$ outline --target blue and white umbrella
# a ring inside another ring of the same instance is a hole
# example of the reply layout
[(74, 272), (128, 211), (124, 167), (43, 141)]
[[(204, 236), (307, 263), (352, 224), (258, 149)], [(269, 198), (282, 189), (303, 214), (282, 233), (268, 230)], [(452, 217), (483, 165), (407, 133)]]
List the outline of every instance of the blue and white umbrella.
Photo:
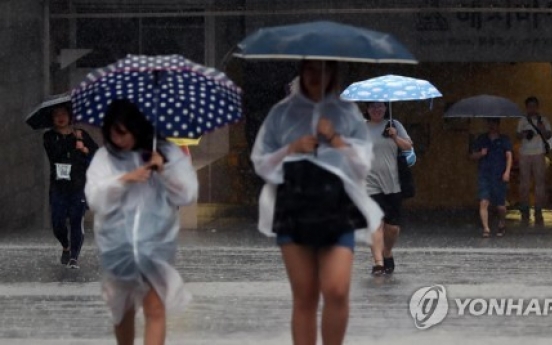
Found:
[(113, 99), (127, 99), (136, 104), (148, 119), (155, 125), (157, 132), (166, 137), (183, 138), (197, 138), (205, 133), (241, 119), (242, 115), (241, 98), (241, 90), (223, 73), (214, 69), (197, 64), (178, 55), (155, 56), (129, 55), (115, 63), (91, 72), (79, 86), (73, 90), (71, 96), (75, 120), (92, 125), (101, 126), (107, 108)]
[(400, 101), (422, 100), (431, 99), (442, 96), (435, 86), (425, 80), (402, 76), (394, 75), (387, 75), (353, 83), (342, 92), (341, 98), (348, 101), (375, 102), (390, 102), (390, 115), (392, 117), (391, 102)]

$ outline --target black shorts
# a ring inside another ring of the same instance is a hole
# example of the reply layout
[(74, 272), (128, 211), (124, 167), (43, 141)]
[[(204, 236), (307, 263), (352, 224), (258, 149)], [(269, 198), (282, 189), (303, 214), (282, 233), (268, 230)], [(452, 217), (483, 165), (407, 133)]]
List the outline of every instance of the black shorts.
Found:
[(401, 224), (402, 195), (400, 193), (386, 194), (381, 193), (377, 194), (371, 195), (371, 197), (380, 207), (384, 213), (384, 222), (389, 225), (400, 226)]

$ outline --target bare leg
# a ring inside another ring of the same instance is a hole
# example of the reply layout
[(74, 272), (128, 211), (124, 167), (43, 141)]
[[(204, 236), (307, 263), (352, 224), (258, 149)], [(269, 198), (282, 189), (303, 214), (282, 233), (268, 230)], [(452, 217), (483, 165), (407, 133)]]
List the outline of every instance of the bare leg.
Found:
[(479, 212), (483, 228), (483, 232), (490, 232), (489, 223), (489, 217), (488, 212), (489, 200), (484, 199), (480, 201)]
[(341, 345), (343, 342), (348, 323), (349, 313), (349, 294), (351, 277), (353, 260), (353, 253), (350, 249), (345, 247), (336, 246), (323, 251), (319, 254), (320, 276), (320, 287), (324, 301), (322, 317), (322, 335), (323, 345)]
[(384, 225), (383, 221), (380, 227), (379, 227), (377, 231), (372, 234), (371, 241), (372, 239), (371, 250), (372, 254), (375, 265), (383, 265), (383, 258), (384, 242), (384, 238), (383, 227)]
[(395, 225), (388, 224), (384, 224), (383, 233), (384, 246), (383, 253), (383, 258), (389, 258), (393, 257), (392, 250), (398, 238), (400, 231), (400, 227)]
[(134, 345), (135, 328), (134, 324), (135, 320), (135, 310), (133, 309), (126, 312), (122, 320), (119, 324), (114, 326), (114, 331), (118, 345)]
[(162, 345), (165, 343), (166, 323), (165, 307), (155, 289), (151, 288), (144, 298), (143, 303), (143, 307), (145, 319), (145, 330), (144, 345)]
[(282, 246), (281, 251), (291, 287), (293, 298), (292, 327), (292, 336), (294, 345), (316, 345), (317, 327), (317, 319), (316, 314), (318, 306), (320, 292), (319, 288), (317, 256), (314, 250), (310, 248), (291, 243)]

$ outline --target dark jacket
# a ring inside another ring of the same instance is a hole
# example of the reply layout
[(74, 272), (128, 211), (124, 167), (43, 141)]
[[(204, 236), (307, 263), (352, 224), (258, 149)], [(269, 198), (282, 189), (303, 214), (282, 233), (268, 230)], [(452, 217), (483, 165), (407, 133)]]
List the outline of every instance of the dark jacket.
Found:
[[(64, 192), (75, 192), (84, 190), (86, 179), (86, 170), (94, 154), (97, 150), (98, 146), (86, 131), (80, 129), (84, 146), (89, 149), (89, 153), (85, 154), (76, 148), (77, 139), (74, 133), (64, 135), (52, 129), (44, 133), (43, 139), (44, 147), (48, 156), (50, 167), (50, 190), (54, 190)], [(70, 180), (57, 178), (56, 169), (56, 164), (66, 164), (71, 165)]]

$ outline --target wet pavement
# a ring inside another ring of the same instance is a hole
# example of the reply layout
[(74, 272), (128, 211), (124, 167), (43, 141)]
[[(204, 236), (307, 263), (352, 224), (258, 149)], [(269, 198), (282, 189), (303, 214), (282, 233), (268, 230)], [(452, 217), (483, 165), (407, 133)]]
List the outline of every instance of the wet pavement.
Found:
[[(357, 246), (352, 287), (350, 320), (346, 344), (463, 344), (468, 341), (475, 344), (550, 343), (552, 315), (537, 315), (536, 311), (526, 316), (460, 315), (455, 299), (536, 299), (543, 301), (552, 297), (552, 213), (546, 213), (546, 227), (522, 227), (512, 212), (506, 237), (481, 239), (477, 213), (441, 213), (409, 214), (395, 253), (397, 268), (395, 275), (375, 278), (368, 275), (371, 264), (368, 246)], [(250, 217), (232, 217), (217, 220), (200, 229), (183, 231), (177, 266), (194, 298), (186, 312), (169, 317), (168, 344), (207, 344), (220, 345), (255, 344), (289, 344), (290, 293), (279, 252), (272, 240), (255, 232), (255, 221)], [(4, 231), (0, 236), (0, 344), (76, 344), (114, 344), (109, 314), (100, 296), (98, 264), (92, 238), (88, 235), (78, 271), (68, 270), (58, 264), (59, 254), (56, 242), (47, 229), (26, 232)], [(445, 286), (448, 298), (449, 312), (443, 322), (427, 330), (418, 330), (408, 308), (412, 294), (420, 288), (437, 284)]]

